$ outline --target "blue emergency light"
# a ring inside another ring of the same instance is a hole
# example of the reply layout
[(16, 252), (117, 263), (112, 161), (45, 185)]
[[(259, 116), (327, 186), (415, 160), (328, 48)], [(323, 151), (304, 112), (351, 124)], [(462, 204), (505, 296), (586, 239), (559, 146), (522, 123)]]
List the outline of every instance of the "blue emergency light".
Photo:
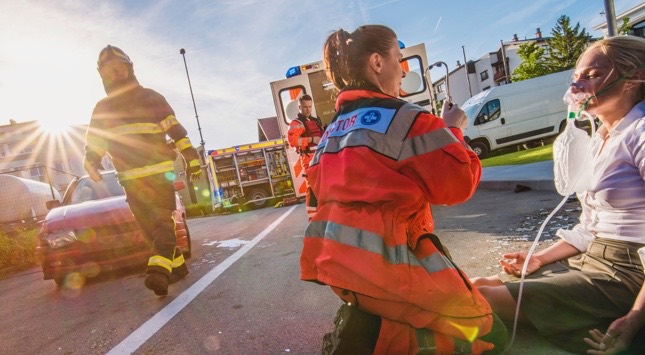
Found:
[(290, 78), (301, 74), (300, 66), (295, 66), (290, 68), (289, 68), (286, 73), (286, 78)]

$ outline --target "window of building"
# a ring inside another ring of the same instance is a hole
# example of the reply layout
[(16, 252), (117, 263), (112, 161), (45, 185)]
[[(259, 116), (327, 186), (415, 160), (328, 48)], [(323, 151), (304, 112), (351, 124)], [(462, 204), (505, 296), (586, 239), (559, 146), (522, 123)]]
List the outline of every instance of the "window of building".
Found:
[(31, 179), (41, 181), (41, 182), (45, 181), (45, 174), (44, 167), (34, 167), (29, 169), (30, 173)]
[(481, 81), (483, 81), (489, 78), (488, 70), (485, 70), (480, 73)]
[(63, 162), (57, 161), (55, 163), (54, 161), (54, 166), (53, 166), (56, 172), (56, 174), (62, 174), (64, 170)]
[(445, 83), (440, 83), (442, 84), (437, 85), (436, 90), (437, 93), (441, 93), (445, 91)]
[(9, 156), (11, 153), (10, 148), (8, 144), (3, 144), (0, 148), (0, 157), (2, 157)]
[(27, 146), (23, 148), (19, 153), (20, 154), (31, 154), (33, 151), (33, 147), (31, 146)]
[(482, 91), (486, 91), (486, 90), (490, 89), (490, 86), (485, 86), (487, 87), (484, 87)]

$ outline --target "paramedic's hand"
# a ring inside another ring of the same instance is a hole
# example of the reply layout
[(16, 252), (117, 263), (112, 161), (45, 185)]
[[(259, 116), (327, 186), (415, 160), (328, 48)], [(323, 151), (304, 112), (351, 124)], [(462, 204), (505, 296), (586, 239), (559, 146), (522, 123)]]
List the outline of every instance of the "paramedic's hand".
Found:
[[(506, 274), (513, 275), (517, 277), (521, 277), (521, 273), (524, 263), (526, 259), (527, 253), (523, 252), (515, 252), (515, 253), (502, 254), (503, 259), (500, 260), (499, 263)], [(543, 266), (543, 262), (535, 254), (530, 258), (526, 273), (526, 275), (529, 275), (537, 270)]]
[(91, 162), (86, 159), (84, 161), (84, 168), (92, 181), (97, 182), (102, 181), (102, 176), (97, 168)]
[(467, 117), (464, 111), (455, 104), (449, 103), (448, 100), (444, 100), (444, 102), (441, 113), (441, 115), (447, 127), (455, 127), (463, 130), (467, 127), (468, 123)]
[(592, 348), (586, 352), (590, 354), (616, 354), (628, 350), (630, 344), (641, 326), (638, 320), (640, 316), (637, 311), (630, 311), (627, 315), (612, 322), (605, 334), (597, 329), (589, 331), (591, 338), (584, 338), (585, 343)]

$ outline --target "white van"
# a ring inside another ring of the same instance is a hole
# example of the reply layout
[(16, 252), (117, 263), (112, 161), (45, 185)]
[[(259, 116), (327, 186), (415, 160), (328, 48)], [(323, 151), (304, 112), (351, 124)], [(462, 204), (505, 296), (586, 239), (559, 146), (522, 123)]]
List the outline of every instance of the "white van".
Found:
[(476, 95), (465, 102), (462, 108), (467, 114), (469, 123), (464, 132), (466, 140), (481, 159), (486, 157), (489, 152), (497, 149), (555, 135), (562, 131), (565, 127), (566, 113), (567, 108), (563, 101), (563, 97), (572, 80), (572, 70), (560, 72), (501, 86), (497, 86)]

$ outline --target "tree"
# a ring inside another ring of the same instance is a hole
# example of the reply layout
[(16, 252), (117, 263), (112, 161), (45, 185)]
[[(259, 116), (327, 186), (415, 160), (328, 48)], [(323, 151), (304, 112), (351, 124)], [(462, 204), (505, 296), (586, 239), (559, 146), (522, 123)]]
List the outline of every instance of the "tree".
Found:
[(534, 42), (529, 42), (520, 45), (517, 52), (522, 60), (521, 64), (514, 69), (512, 76), (512, 80), (516, 82), (537, 77), (551, 73), (549, 70), (545, 57), (544, 59), (545, 50)]
[(570, 25), (570, 20), (568, 16), (562, 15), (557, 21), (555, 27), (551, 30), (552, 38), (547, 40), (549, 47), (549, 57), (547, 61), (550, 72), (556, 72), (570, 69), (574, 67), (578, 58), (582, 53), (591, 39), (584, 28), (581, 31), (579, 22), (572, 29)]
[(629, 35), (632, 31), (632, 27), (634, 26), (629, 25), (629, 19), (628, 17), (624, 17), (623, 20), (622, 24), (619, 26), (618, 31), (617, 31), (619, 35)]

